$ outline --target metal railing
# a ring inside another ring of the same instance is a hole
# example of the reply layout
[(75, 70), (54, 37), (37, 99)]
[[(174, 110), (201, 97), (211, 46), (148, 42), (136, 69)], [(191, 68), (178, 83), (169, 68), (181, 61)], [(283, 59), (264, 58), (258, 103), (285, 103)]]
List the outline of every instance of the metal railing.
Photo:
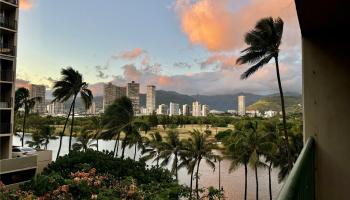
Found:
[(13, 19), (11, 19), (6, 17), (4, 18), (0, 18), (0, 27), (2, 27), (15, 30), (16, 28), (16, 21)]
[(10, 134), (11, 132), (11, 125), (12, 127), (11, 123), (0, 123), (0, 134)]
[(315, 167), (314, 163), (315, 159), (315, 141), (311, 136), (307, 141), (298, 158), (284, 185), (279, 195), (278, 200), (315, 200)]
[(14, 46), (0, 46), (0, 54), (11, 55), (11, 56), (15, 56), (15, 50)]
[(8, 2), (12, 4), (18, 5), (18, 0), (5, 0), (3, 1)]
[(11, 70), (0, 70), (0, 81), (5, 81), (12, 82), (14, 79), (14, 72)]

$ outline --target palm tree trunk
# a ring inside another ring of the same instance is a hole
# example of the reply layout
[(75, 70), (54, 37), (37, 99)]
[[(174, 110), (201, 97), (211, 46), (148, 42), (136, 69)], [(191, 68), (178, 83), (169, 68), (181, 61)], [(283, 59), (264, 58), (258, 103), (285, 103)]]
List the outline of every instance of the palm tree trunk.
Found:
[(256, 186), (256, 200), (260, 199), (259, 198), (258, 192), (259, 188), (258, 179), (257, 164), (255, 164), (254, 168), (255, 166), (255, 172)]
[(69, 141), (69, 154), (71, 150), (72, 135), (73, 133), (74, 122), (75, 106), (75, 102), (77, 95), (77, 93), (74, 97), (72, 104), (73, 105), (72, 110), (72, 116), (71, 127)]
[(57, 153), (57, 155), (56, 160), (59, 156), (62, 144), (62, 138), (63, 138), (66, 127), (71, 113), (73, 104), (72, 103), (69, 111), (69, 112), (67, 116), (63, 130), (60, 136), (60, 140), (59, 147)]
[(113, 152), (113, 156), (116, 157), (117, 157), (116, 152), (116, 151), (118, 140), (116, 139)]
[(25, 108), (24, 112), (23, 127), (22, 126), (23, 130), (21, 140), (22, 144), (22, 148), (24, 146), (24, 142), (25, 128), (27, 113), (27, 108)]
[(126, 146), (126, 140), (124, 137), (124, 140), (122, 142), (122, 152), (121, 159), (124, 159), (124, 155)]
[(293, 164), (291, 160), (289, 145), (289, 142), (287, 130), (286, 119), (285, 107), (283, 91), (281, 83), (280, 75), (279, 71), (279, 67), (278, 56), (275, 56), (276, 70), (277, 78), (278, 82), (279, 90), (281, 101), (282, 112), (283, 126), (284, 128), (285, 144), (287, 152), (289, 167), (291, 169)]
[(136, 160), (136, 156), (137, 148), (137, 144), (135, 144), (134, 153), (134, 162)]
[(98, 152), (99, 150), (99, 139), (97, 137), (96, 142), (96, 146)]
[[(219, 159), (219, 191), (221, 191), (221, 162)], [(219, 197), (219, 199), (220, 199), (220, 198)]]
[(198, 159), (197, 165), (196, 178), (196, 189), (197, 199), (199, 199), (199, 191), (198, 187), (199, 179), (199, 170), (201, 159)]
[(191, 176), (189, 177), (191, 177), (190, 184), (190, 198), (188, 199), (192, 200), (192, 192), (193, 184), (193, 180), (194, 166), (191, 172)]
[(272, 194), (271, 179), (271, 174), (272, 162), (270, 162), (268, 170), (269, 178), (269, 192), (270, 200), (272, 200)]
[(175, 169), (176, 181), (178, 181), (178, 160), (177, 153), (175, 153), (174, 161), (175, 163)]
[(244, 166), (245, 170), (245, 183), (244, 196), (244, 200), (247, 200), (247, 165), (245, 162)]
[(116, 139), (117, 140), (116, 143), (117, 141), (116, 145), (117, 143), (116, 156), (117, 158), (119, 150), (120, 136), (120, 132), (119, 132)]
[(156, 168), (159, 168), (159, 153), (157, 153), (156, 164)]

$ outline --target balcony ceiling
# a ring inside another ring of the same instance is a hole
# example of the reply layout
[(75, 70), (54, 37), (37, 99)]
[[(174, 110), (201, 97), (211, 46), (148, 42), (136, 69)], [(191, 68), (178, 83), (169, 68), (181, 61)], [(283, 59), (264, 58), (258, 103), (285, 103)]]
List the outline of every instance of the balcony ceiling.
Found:
[(304, 37), (322, 35), (346, 35), (350, 24), (350, 0), (295, 0), (301, 32)]

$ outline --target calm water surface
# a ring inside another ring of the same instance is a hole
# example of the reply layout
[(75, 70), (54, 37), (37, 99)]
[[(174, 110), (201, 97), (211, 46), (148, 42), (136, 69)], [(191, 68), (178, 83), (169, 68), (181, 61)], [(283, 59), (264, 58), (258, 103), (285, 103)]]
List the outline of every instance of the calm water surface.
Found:
[[(236, 170), (231, 173), (229, 171), (230, 162), (226, 160), (221, 162), (221, 184), (225, 191), (225, 195), (228, 199), (233, 200), (238, 200), (243, 199), (244, 195), (244, 167), (240, 167)], [(200, 186), (205, 187), (213, 186), (217, 188), (219, 183), (218, 162), (216, 165), (216, 169), (214, 172), (205, 162), (201, 162), (200, 169)], [(269, 199), (268, 184), (268, 171), (265, 169), (258, 169), (259, 185), (259, 198), (264, 200), (265, 199)], [(248, 167), (248, 199), (252, 200), (255, 199), (255, 177), (254, 170)], [(275, 199), (282, 185), (278, 184), (277, 177), (278, 170), (274, 169), (272, 172), (272, 191), (274, 199)], [(113, 151), (115, 140), (105, 141), (99, 139), (99, 150), (104, 150)], [(181, 184), (185, 184), (189, 185), (190, 181), (190, 177), (187, 173), (186, 169), (179, 169), (179, 181)], [(53, 151), (53, 159), (55, 159), (58, 150), (59, 140), (51, 140), (48, 145), (48, 149)], [(69, 137), (65, 136), (63, 140), (61, 151), (61, 155), (68, 154), (68, 149)], [(133, 158), (134, 152), (134, 148), (127, 148), (125, 151), (125, 156), (128, 157)], [(13, 140), (13, 145), (21, 145), (20, 138), (14, 135)], [(31, 140), (31, 136), (29, 134), (25, 136), (25, 141)], [(140, 156), (140, 152), (138, 150), (136, 158), (138, 159)], [(76, 141), (74, 137), (72, 140), (72, 145)], [(148, 162), (147, 164), (152, 165), (152, 162)], [(119, 151), (119, 155), (122, 153)]]

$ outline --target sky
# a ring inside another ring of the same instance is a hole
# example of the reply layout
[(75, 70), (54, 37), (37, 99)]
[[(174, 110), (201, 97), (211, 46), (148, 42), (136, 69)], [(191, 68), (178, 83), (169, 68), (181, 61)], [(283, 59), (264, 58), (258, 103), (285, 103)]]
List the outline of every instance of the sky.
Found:
[(17, 73), (17, 87), (29, 85), (27, 83), (44, 84), (50, 90), (54, 81), (59, 80), (61, 69), (70, 66), (81, 72), (96, 96), (103, 94), (103, 83), (111, 82), (121, 86), (133, 80), (141, 84), (141, 92), (145, 92), (146, 85), (153, 84), (159, 89), (174, 91), (185, 94), (202, 94), (207, 95), (246, 92), (261, 94), (269, 94), (278, 92), (274, 63), (271, 62), (247, 80), (240, 80), (240, 74), (247, 69), (250, 65), (236, 65), (236, 61), (242, 49), (246, 48), (243, 38), (245, 33), (252, 29), (258, 20), (264, 17), (281, 17), (285, 23), (280, 54), (280, 61), (282, 84), (285, 91), (301, 93), (301, 36), (293, 0), (123, 0), (73, 0), (20, 0), (18, 44)]

